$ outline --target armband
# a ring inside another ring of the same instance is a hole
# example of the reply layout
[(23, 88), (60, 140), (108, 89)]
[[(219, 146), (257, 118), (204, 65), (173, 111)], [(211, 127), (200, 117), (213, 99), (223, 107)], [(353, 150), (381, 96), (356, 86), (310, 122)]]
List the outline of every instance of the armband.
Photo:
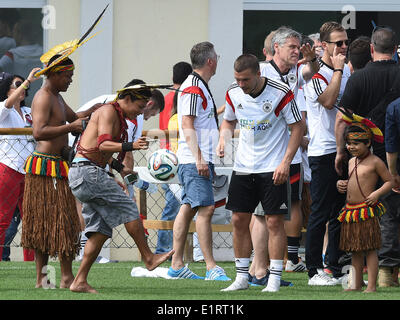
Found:
[(310, 62), (312, 63), (316, 61), (317, 59), (316, 55), (314, 58), (309, 61)]
[(125, 142), (123, 143), (122, 144), (122, 150), (123, 152), (132, 151), (134, 150), (133, 145), (133, 143), (131, 142)]
[(102, 134), (104, 135), (100, 135), (97, 139), (97, 149), (100, 145), (101, 144), (106, 141), (111, 141), (113, 140), (111, 135), (109, 134)]
[(341, 72), (343, 75), (343, 69), (334, 69), (333, 72)]

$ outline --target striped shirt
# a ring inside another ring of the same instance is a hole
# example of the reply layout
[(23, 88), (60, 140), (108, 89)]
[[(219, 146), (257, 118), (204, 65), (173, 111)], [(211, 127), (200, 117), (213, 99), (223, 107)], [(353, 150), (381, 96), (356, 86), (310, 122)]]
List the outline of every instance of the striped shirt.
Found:
[(265, 85), (260, 94), (255, 97), (244, 93), (242, 89), (235, 83), (230, 86), (226, 95), (226, 106), (224, 115), (224, 119), (230, 121), (237, 120), (239, 125), (240, 130), (238, 148), (237, 146), (233, 170), (246, 173), (256, 173), (273, 172), (281, 162), (288, 146), (289, 137), (288, 124), (292, 124), (301, 120), (301, 114), (297, 106), (293, 93), (286, 84), (265, 77)]
[(215, 105), (211, 94), (206, 83), (197, 73), (193, 72), (183, 83), (180, 88), (181, 91), (178, 96), (177, 106), (179, 133), (178, 147), (177, 154), (180, 163), (184, 164), (191, 163), (196, 163), (195, 158), (190, 149), (186, 141), (182, 127), (182, 116), (194, 116), (194, 127), (197, 137), (197, 141), (204, 160), (207, 162), (215, 163), (216, 151), (216, 147), (218, 143), (219, 135), (218, 127), (215, 117)]
[[(318, 98), (325, 90), (331, 81), (333, 74), (333, 69), (320, 60), (320, 69), (304, 87), (304, 93), (306, 101), (308, 125), (310, 140), (308, 147), (308, 156), (320, 156), (330, 154), (336, 152), (336, 141), (334, 129), (337, 110), (334, 108), (330, 110), (324, 107), (318, 102)], [(336, 105), (339, 102), (343, 94), (347, 81), (350, 76), (350, 69), (345, 63), (338, 98), (337, 96)]]

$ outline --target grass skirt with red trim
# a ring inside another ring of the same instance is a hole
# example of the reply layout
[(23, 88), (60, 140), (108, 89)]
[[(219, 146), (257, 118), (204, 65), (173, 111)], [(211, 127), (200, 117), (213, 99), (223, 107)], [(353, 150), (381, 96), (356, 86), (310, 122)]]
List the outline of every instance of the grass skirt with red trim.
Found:
[[(62, 170), (64, 176), (68, 174), (68, 165), (64, 171), (65, 165), (63, 159), (53, 156), (47, 157), (42, 154), (39, 161), (41, 166), (36, 168), (38, 161), (38, 156), (34, 155), (31, 161), (35, 160), (34, 171), (28, 170), (25, 179), (25, 184), (23, 206), (23, 212), (21, 244), (24, 248), (34, 249), (53, 257), (57, 256), (68, 258), (73, 258), (79, 253), (80, 245), (80, 234), (81, 228), (78, 214), (77, 212), (75, 199), (69, 187), (67, 178), (62, 176), (59, 178), (52, 175), (58, 176)], [(43, 175), (39, 172), (45, 172), (49, 168), (49, 175)], [(63, 168), (59, 171), (55, 168)]]
[(373, 208), (364, 203), (354, 205), (346, 204), (342, 209), (339, 214), (338, 220), (342, 222), (339, 248), (344, 251), (349, 252), (358, 252), (363, 251), (376, 250), (381, 247), (381, 233), (379, 221), (379, 217), (385, 213), (385, 207), (379, 202)]

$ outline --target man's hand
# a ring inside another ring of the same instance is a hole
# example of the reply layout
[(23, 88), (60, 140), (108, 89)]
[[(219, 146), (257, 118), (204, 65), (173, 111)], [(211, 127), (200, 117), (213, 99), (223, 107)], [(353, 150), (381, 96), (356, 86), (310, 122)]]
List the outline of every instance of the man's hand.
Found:
[(209, 177), (209, 167), (207, 163), (203, 161), (199, 161), (201, 162), (196, 162), (196, 165), (198, 173), (200, 176)]
[(290, 170), (290, 166), (283, 162), (280, 163), (280, 164), (275, 170), (272, 178), (274, 182), (274, 185), (280, 185), (286, 182), (289, 176)]
[(341, 176), (342, 176), (343, 172), (343, 162), (344, 164), (347, 160), (347, 154), (343, 151), (339, 151), (336, 153), (335, 162), (335, 169), (338, 175)]
[(216, 148), (216, 155), (221, 158), (225, 157), (224, 156), (225, 142), (223, 140), (219, 140), (218, 144)]
[(338, 48), (335, 46), (333, 53), (333, 57), (332, 55), (331, 58), (332, 64), (334, 69), (341, 69), (343, 70), (346, 58), (346, 56), (342, 54), (337, 51)]
[(309, 62), (315, 58), (316, 56), (315, 49), (313, 45), (312, 49), (309, 43), (305, 43), (307, 44), (303, 44), (300, 48), (301, 54), (302, 52), (303, 58), (297, 62), (299, 63), (297, 64), (303, 64)]
[(87, 117), (83, 117), (85, 118), (78, 118), (70, 124), (70, 132), (74, 132), (81, 133), (83, 130), (83, 123), (84, 121), (88, 121), (90, 119)]
[(143, 136), (139, 138), (133, 143), (133, 149), (136, 150), (147, 150), (149, 146), (149, 140), (148, 142), (145, 136)]

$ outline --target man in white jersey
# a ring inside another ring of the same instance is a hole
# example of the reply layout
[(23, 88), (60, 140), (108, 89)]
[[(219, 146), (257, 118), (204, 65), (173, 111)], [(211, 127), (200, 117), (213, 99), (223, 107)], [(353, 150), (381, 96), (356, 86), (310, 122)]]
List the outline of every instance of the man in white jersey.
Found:
[[(341, 254), (338, 247), (340, 235), (340, 224), (337, 219), (338, 213), (345, 200), (344, 196), (337, 191), (336, 184), (339, 177), (335, 170), (336, 142), (334, 129), (337, 110), (334, 106), (340, 99), (351, 72), (345, 62), (348, 45), (348, 38), (345, 30), (338, 22), (325, 22), (320, 29), (320, 36), (324, 51), (320, 64), (320, 69), (304, 87), (304, 94), (306, 99), (308, 124), (310, 137), (308, 152), (310, 166), (312, 173), (310, 188), (312, 201), (310, 214), (307, 227), (306, 242), (306, 262), (309, 278), (308, 285), (332, 285), (339, 284), (342, 273), (338, 261)], [(330, 278), (323, 270), (322, 253), (324, 235), (326, 230), (325, 226), (328, 221), (328, 245), (327, 249), (328, 259), (328, 266), (334, 277)]]
[[(302, 37), (300, 33), (287, 27), (281, 27), (274, 31), (270, 46), (273, 53), (272, 59), (266, 63), (260, 63), (261, 75), (274, 80), (283, 82), (287, 84), (294, 94), (298, 106), (303, 115), (302, 120), (305, 124), (305, 116), (306, 108), (302, 109), (303, 103), (298, 103), (298, 91), (319, 69), (319, 64), (314, 50), (308, 43), (301, 45)], [(291, 200), (291, 210), (289, 220), (285, 221), (285, 229), (287, 234), (288, 258), (285, 269), (286, 271), (297, 272), (305, 271), (306, 267), (304, 263), (298, 258), (298, 251), (300, 244), (302, 223), (301, 200), (301, 194), (303, 181), (301, 165), (302, 161), (301, 149), (298, 149), (291, 165), (291, 172), (290, 174), (292, 187)], [(299, 62), (300, 52), (302, 53), (303, 57)]]
[(206, 264), (206, 280), (220, 280), (225, 281), (230, 280), (221, 267), (217, 266), (212, 253), (212, 238), (211, 219), (214, 212), (214, 199), (212, 185), (212, 179), (215, 173), (214, 168), (215, 152), (219, 134), (217, 112), (213, 98), (207, 83), (216, 72), (218, 57), (211, 42), (201, 42), (192, 47), (190, 55), (193, 71), (181, 85), (177, 104), (179, 135), (177, 155), (179, 160), (178, 175), (183, 188), (181, 198), (181, 206), (174, 223), (173, 230), (173, 246), (175, 253), (172, 258), (171, 266), (168, 271), (169, 277), (180, 278), (202, 279), (203, 278), (193, 273), (183, 262), (184, 247), (189, 225), (197, 212), (196, 229), (200, 245)]
[[(256, 216), (251, 235), (255, 252), (256, 276), (266, 270), (267, 263), (265, 257), (267, 245), (270, 257), (270, 273), (267, 285), (263, 291), (274, 292), (279, 290), (284, 257), (285, 243), (284, 216), (287, 212), (288, 180), (291, 162), (299, 146), (305, 128), (295, 101), (293, 93), (285, 84), (261, 76), (257, 58), (250, 54), (244, 54), (237, 58), (234, 65), (234, 74), (236, 81), (228, 90), (226, 97), (226, 105), (219, 143), (217, 147), (217, 154), (223, 157), (227, 140), (231, 138), (236, 124), (240, 126), (239, 142), (236, 153), (226, 208), (233, 211), (232, 221), (233, 227), (233, 242), (237, 274), (236, 279), (230, 286), (222, 291), (234, 291), (248, 288), (248, 276), (249, 260), (252, 248), (248, 233), (241, 234), (244, 227), (249, 227), (251, 216), (260, 201), (264, 210)], [(267, 231), (270, 235), (267, 243)], [(293, 132), (290, 136), (288, 128)], [(264, 216), (267, 215), (267, 225)]]

